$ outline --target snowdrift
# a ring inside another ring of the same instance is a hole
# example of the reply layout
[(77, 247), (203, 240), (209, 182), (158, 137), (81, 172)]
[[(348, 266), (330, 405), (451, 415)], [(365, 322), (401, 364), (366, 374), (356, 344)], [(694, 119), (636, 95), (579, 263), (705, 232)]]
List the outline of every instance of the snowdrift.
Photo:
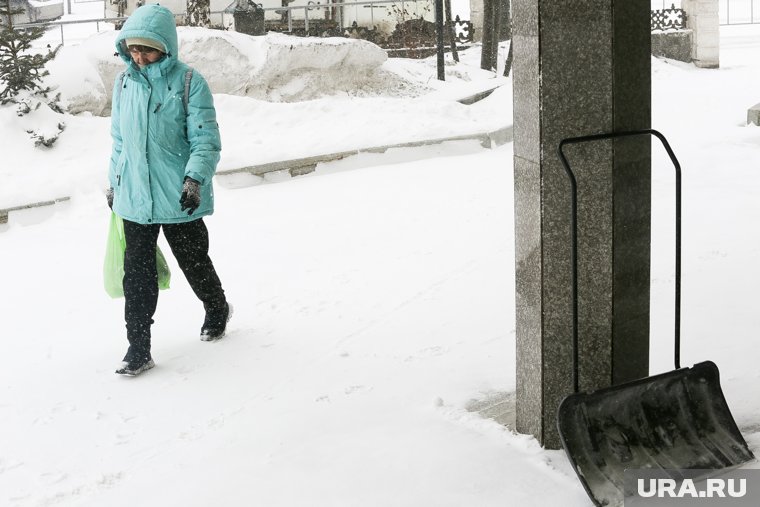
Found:
[[(294, 102), (336, 95), (363, 96), (417, 96), (423, 88), (383, 68), (388, 55), (380, 48), (369, 41), (339, 38), (303, 38), (274, 33), (256, 37), (238, 33), (189, 27), (178, 27), (181, 59), (201, 72), (208, 81), (213, 93), (245, 96), (273, 102)], [(86, 111), (99, 116), (110, 115), (111, 92), (115, 78), (124, 68), (124, 62), (115, 54), (114, 43), (117, 31), (108, 31), (90, 37), (79, 45), (62, 47), (56, 59), (49, 64), (48, 84), (61, 94), (61, 103), (74, 115)]]

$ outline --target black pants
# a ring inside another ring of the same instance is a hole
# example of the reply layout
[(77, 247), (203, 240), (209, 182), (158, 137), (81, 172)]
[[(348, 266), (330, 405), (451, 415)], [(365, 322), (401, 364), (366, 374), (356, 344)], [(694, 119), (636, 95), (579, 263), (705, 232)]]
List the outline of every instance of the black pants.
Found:
[(224, 292), (208, 253), (209, 242), (208, 231), (202, 219), (180, 224), (151, 224), (145, 225), (123, 220), (126, 243), (123, 286), (125, 298), (125, 317), (128, 341), (133, 349), (148, 352), (150, 348), (150, 328), (157, 305), (158, 295), (158, 282), (155, 251), (159, 232), (162, 228), (174, 256), (196, 296), (203, 302), (206, 311), (222, 309), (226, 303)]

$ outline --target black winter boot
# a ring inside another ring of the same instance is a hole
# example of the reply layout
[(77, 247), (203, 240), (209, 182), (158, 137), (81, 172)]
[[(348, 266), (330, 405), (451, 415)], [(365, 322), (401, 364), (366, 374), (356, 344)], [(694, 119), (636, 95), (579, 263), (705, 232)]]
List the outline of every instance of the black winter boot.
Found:
[(217, 309), (206, 306), (206, 316), (201, 330), (200, 339), (203, 341), (215, 341), (221, 339), (225, 334), (226, 326), (232, 315), (232, 306), (225, 302), (224, 307)]
[(154, 367), (155, 366), (148, 348), (131, 345), (130, 346), (123, 360), (121, 367), (114, 372), (117, 374), (131, 376), (135, 376)]

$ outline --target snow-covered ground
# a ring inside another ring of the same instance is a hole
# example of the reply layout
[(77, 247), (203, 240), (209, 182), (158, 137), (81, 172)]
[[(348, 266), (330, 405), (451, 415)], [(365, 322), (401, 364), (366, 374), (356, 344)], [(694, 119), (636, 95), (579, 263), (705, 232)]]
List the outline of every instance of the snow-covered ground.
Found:
[[(161, 293), (153, 332), (156, 369), (132, 380), (112, 374), (125, 350), (122, 300), (109, 300), (101, 286), (108, 211), (102, 192), (110, 147), (107, 119), (84, 114), (66, 117), (67, 127), (52, 150), (34, 149), (7, 108), (0, 108), (3, 150), (1, 198), (43, 200), (64, 191), (73, 198), (66, 204), (13, 215), (0, 230), (0, 306), (3, 318), (2, 346), (6, 362), (0, 373), (0, 504), (12, 506), (212, 506), (586, 506), (590, 503), (562, 451), (543, 450), (536, 441), (466, 409), (472, 401), (515, 390), (512, 145), (485, 151), (474, 141), (364, 155), (321, 166), (310, 176), (265, 180), (251, 187), (233, 188), (218, 177), (216, 214), (206, 220), (211, 233), (211, 253), (235, 310), (227, 338), (215, 344), (198, 341), (203, 312), (171, 257), (172, 288)], [(723, 387), (737, 422), (757, 455), (760, 450), (759, 358), (755, 341), (760, 322), (754, 299), (760, 274), (758, 233), (760, 128), (745, 125), (746, 109), (760, 100), (759, 26), (723, 28), (720, 71), (653, 59), (653, 125), (669, 138), (684, 168), (684, 269), (683, 364), (712, 359), (721, 367)], [(511, 97), (507, 86), (476, 106), (458, 106), (443, 98), (326, 97), (307, 102), (278, 103), (231, 95), (216, 95), (224, 142), (223, 169), (307, 153), (303, 145), (326, 152), (342, 150), (346, 142), (381, 144), (458, 133), (463, 116), (476, 129), (511, 123)], [(672, 307), (672, 171), (664, 154), (655, 149), (651, 371), (671, 369)], [(419, 76), (436, 75), (431, 62), (396, 62)], [(451, 68), (477, 82), (487, 78), (464, 65)]]
[[(435, 60), (415, 61), (387, 60), (384, 51), (365, 41), (341, 38), (309, 39), (273, 34), (258, 38), (231, 32), (180, 27), (181, 57), (205, 75), (215, 95), (223, 147), (220, 171), (264, 163), (420, 140), (493, 131), (511, 125), (511, 81), (496, 73), (480, 70), (478, 50), (465, 51), (458, 66), (448, 61), (445, 82), (438, 82)], [(124, 65), (114, 54), (114, 32), (102, 31), (78, 43), (63, 46), (49, 66), (50, 74), (45, 83), (61, 96), (60, 103), (76, 114), (57, 115), (45, 106), (18, 119), (15, 107), (0, 108), (0, 123), (9, 146), (17, 148), (0, 168), (0, 209), (67, 196), (75, 192), (96, 191), (104, 186), (103, 160), (109, 159), (111, 146), (109, 124), (111, 92), (114, 80)], [(56, 134), (61, 121), (66, 126), (52, 150), (34, 149), (27, 130)], [(484, 102), (468, 106), (455, 100), (497, 85), (502, 87)]]

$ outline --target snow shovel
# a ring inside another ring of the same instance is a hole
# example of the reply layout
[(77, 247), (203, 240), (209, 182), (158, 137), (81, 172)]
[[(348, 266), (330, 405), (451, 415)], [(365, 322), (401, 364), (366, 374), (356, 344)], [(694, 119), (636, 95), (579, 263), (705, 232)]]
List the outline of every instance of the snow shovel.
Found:
[[(564, 139), (559, 146), (559, 156), (570, 180), (572, 193), (571, 240), (573, 335), (573, 393), (563, 400), (558, 408), (557, 422), (562, 445), (581, 482), (596, 506), (620, 506), (624, 499), (624, 471), (635, 469), (674, 470), (709, 470), (715, 475), (754, 459), (732, 416), (720, 386), (718, 367), (709, 360), (684, 369), (680, 365), (681, 231), (681, 173), (680, 166), (668, 142), (660, 132), (651, 129), (593, 135)], [(579, 392), (578, 364), (577, 189), (576, 179), (563, 150), (566, 145), (642, 135), (655, 136), (661, 141), (676, 170), (675, 319), (675, 370), (587, 393)]]

